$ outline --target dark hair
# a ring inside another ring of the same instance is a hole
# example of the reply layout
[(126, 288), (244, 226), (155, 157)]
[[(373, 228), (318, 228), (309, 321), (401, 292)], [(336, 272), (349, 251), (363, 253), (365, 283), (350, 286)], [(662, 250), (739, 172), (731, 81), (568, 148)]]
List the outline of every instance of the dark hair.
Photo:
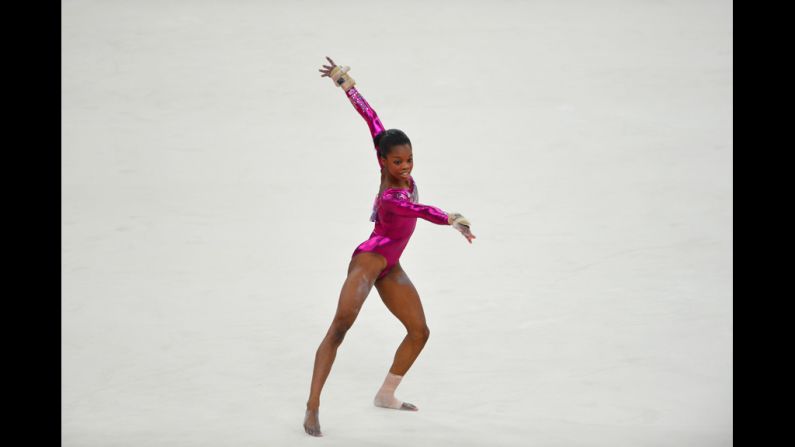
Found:
[(393, 146), (407, 144), (411, 147), (411, 143), (407, 135), (402, 131), (398, 129), (389, 129), (379, 133), (379, 134), (374, 137), (374, 142), (378, 147), (378, 153), (381, 158), (386, 158)]

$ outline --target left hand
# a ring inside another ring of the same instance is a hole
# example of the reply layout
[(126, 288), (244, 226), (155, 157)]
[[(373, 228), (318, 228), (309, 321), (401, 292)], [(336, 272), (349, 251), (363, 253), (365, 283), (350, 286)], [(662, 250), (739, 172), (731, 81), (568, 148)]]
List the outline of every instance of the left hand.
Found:
[(471, 232), (469, 226), (465, 226), (461, 225), (462, 228), (457, 228), (468, 241), (471, 245), (472, 241), (472, 240), (476, 238)]
[(324, 69), (320, 69), (318, 70), (322, 73), (321, 77), (330, 77), (330, 74), (333, 69), (333, 68), (337, 66), (332, 59), (330, 59), (327, 55), (326, 58), (331, 64), (330, 66), (326, 65), (323, 65)]
[(471, 232), (470, 227), (470, 223), (464, 216), (459, 213), (450, 213), (448, 216), (448, 222), (466, 238), (471, 245), (472, 240), (476, 238)]

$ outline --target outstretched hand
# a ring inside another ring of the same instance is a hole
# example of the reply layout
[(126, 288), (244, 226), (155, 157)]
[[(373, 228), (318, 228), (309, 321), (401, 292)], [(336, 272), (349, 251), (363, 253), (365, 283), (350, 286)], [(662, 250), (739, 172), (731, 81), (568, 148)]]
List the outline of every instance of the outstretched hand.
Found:
[(476, 238), (470, 231), (470, 223), (464, 216), (456, 212), (448, 214), (448, 222), (467, 239), (470, 244), (472, 243), (472, 240)]
[(469, 226), (464, 225), (460, 225), (460, 226), (456, 228), (459, 232), (461, 232), (463, 236), (467, 239), (470, 244), (472, 243), (472, 240), (476, 238), (471, 232)]
[(323, 65), (324, 69), (320, 69), (318, 70), (322, 73), (321, 77), (330, 77), (330, 73), (335, 66), (336, 68), (336, 65), (333, 60), (326, 56), (326, 58), (331, 64), (330, 66), (326, 65)]

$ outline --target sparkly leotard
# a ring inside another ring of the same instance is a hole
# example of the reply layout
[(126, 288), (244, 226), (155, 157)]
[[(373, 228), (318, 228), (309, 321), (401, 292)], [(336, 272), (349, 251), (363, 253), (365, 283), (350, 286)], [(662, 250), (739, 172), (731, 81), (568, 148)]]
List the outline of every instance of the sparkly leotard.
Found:
[[(410, 188), (388, 188), (376, 195), (370, 220), (375, 222), (375, 227), (369, 238), (356, 247), (351, 257), (363, 252), (374, 252), (382, 255), (387, 259), (387, 264), (377, 279), (384, 277), (398, 261), (410, 238), (414, 231), (418, 217), (439, 225), (449, 225), (447, 213), (437, 207), (419, 204), (417, 186), (414, 180), (410, 175)], [(374, 142), (376, 136), (385, 130), (375, 112), (361, 95), (353, 86), (346, 93), (354, 107), (367, 123)], [(377, 162), (378, 160), (378, 148), (375, 144)]]

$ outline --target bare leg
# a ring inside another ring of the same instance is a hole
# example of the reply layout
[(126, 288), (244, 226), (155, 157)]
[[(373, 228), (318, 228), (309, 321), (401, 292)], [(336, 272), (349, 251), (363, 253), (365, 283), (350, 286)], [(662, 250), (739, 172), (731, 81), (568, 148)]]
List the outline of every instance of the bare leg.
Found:
[(387, 307), (401, 322), (406, 328), (407, 334), (397, 349), (394, 359), (384, 384), (376, 397), (376, 405), (416, 411), (417, 407), (412, 404), (404, 402), (398, 407), (393, 395), (394, 389), (416, 359), (428, 340), (430, 332), (426, 322), (424, 312), (419, 295), (407, 275), (398, 262), (386, 276), (375, 283), (380, 296)]
[(322, 436), (319, 421), (320, 394), (334, 362), (337, 350), (356, 318), (377, 277), (386, 265), (386, 259), (378, 253), (363, 252), (354, 256), (349, 265), (347, 277), (342, 287), (335, 316), (329, 328), (316, 353), (309, 397), (304, 422), (305, 433), (315, 436)]

